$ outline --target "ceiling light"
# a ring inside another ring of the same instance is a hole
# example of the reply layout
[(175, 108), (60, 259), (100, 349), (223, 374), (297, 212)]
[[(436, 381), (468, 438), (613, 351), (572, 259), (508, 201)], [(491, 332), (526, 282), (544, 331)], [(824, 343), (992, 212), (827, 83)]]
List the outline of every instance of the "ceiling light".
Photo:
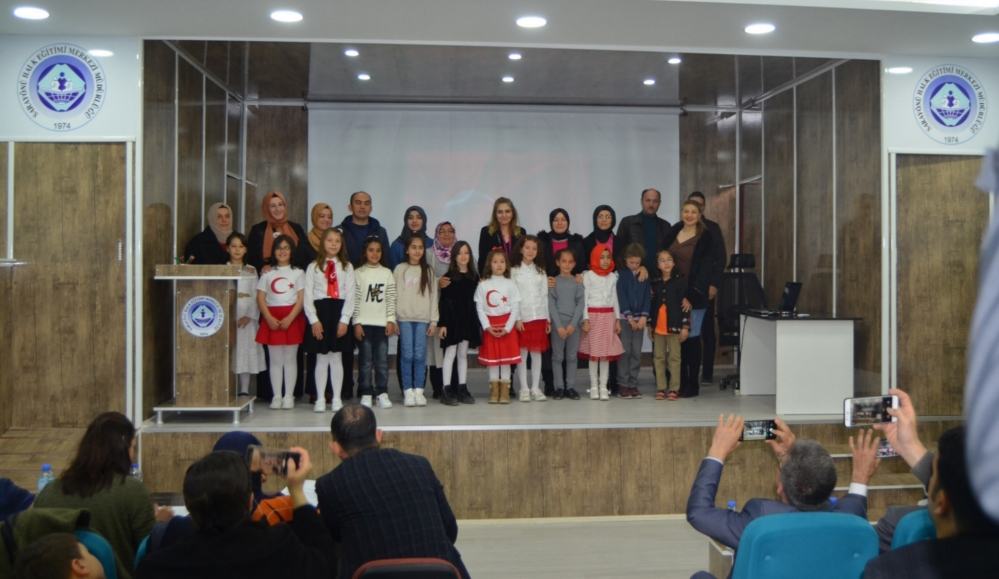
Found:
[(347, 49), (344, 53), (346, 56), (351, 57), (355, 57), (359, 55), (358, 51), (354, 49)]
[(536, 28), (545, 26), (547, 22), (546, 19), (540, 16), (524, 16), (516, 20), (517, 25), (526, 28)]
[(512, 60), (520, 60), (522, 57), (522, 55), (518, 53), (510, 53), (509, 55), (509, 59)]
[(886, 72), (890, 74), (907, 74), (912, 72), (914, 70), (910, 67), (890, 67), (886, 68)]
[(303, 15), (297, 11), (289, 10), (275, 10), (270, 15), (271, 18), (276, 21), (288, 23), (301, 21), (303, 19)]
[(89, 54), (96, 57), (108, 57), (113, 56), (113, 52), (108, 50), (102, 49), (94, 49), (89, 51)]
[(655, 85), (656, 81), (655, 80), (650, 78), (651, 79), (645, 79), (643, 82), (644, 84), (649, 86), (654, 85)]
[(992, 43), (999, 42), (999, 33), (995, 32), (988, 32), (975, 35), (972, 40), (977, 43)]
[(673, 58), (669, 58), (667, 62), (674, 65), (681, 63), (682, 61), (680, 57), (671, 57)]
[(510, 76), (505, 76), (501, 79), (506, 83), (510, 83), (514, 82), (514, 77)]
[(366, 73), (360, 73), (362, 74), (358, 74), (357, 78), (360, 80), (365, 81), (370, 80), (370, 76)]
[(773, 32), (776, 28), (773, 24), (765, 23), (757, 23), (749, 25), (745, 28), (745, 32), (751, 34), (765, 34)]
[(37, 20), (45, 19), (49, 17), (49, 12), (42, 8), (29, 6), (23, 6), (13, 9), (13, 15), (22, 19)]

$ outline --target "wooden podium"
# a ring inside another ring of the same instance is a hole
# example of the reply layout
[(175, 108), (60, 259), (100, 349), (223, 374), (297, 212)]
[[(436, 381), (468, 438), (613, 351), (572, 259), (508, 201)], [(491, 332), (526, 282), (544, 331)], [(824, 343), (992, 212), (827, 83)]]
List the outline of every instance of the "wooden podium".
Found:
[(253, 397), (237, 397), (236, 378), (231, 368), (236, 332), (236, 285), (240, 277), (240, 267), (236, 265), (156, 265), (154, 279), (160, 281), (172, 281), (176, 283), (175, 299), (174, 398), (166, 403), (152, 408), (157, 415), (157, 424), (162, 424), (162, 412), (208, 412), (233, 411), (233, 424), (239, 424), (239, 412), (248, 407), (251, 413)]

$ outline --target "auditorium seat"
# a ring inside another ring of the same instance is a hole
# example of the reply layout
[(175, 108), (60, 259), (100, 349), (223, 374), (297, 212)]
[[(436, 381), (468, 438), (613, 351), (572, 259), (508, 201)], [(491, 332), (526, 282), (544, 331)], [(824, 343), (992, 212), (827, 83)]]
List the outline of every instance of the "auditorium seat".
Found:
[(893, 534), (891, 548), (893, 550), (912, 543), (928, 539), (936, 539), (936, 529), (929, 514), (929, 510), (924, 509), (919, 510), (905, 515), (899, 522)]
[(397, 558), (372, 561), (361, 566), (353, 575), (353, 579), (461, 579), (461, 575), (456, 567), (446, 560), (435, 558)]
[(766, 516), (756, 519), (747, 526), (741, 537), (732, 575), (733, 579), (793, 579), (807, 576), (811, 579), (840, 579), (860, 577), (868, 560), (878, 555), (878, 537), (868, 521), (860, 517), (842, 513), (815, 512), (805, 513), (800, 512)]
[(109, 543), (100, 535), (93, 531), (77, 529), (74, 533), (81, 544), (83, 544), (87, 549), (102, 565), (106, 579), (117, 579), (117, 568), (114, 553)]

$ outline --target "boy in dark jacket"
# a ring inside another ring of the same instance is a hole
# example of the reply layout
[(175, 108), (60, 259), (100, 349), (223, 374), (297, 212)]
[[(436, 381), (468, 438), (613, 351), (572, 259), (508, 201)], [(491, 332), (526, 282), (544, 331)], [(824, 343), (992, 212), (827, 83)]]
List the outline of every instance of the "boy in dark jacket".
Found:
[(645, 257), (645, 251), (640, 244), (634, 243), (625, 248), (622, 257), (625, 267), (620, 271), (617, 282), (617, 295), (620, 308), (621, 326), (620, 338), (625, 351), (618, 366), (618, 396), (625, 399), (637, 399), (642, 398), (637, 386), (641, 362), (641, 357), (644, 333), (649, 315), (651, 293), (649, 280), (638, 281), (639, 270)]
[(653, 361), (657, 384), (656, 400), (675, 400), (679, 398), (678, 388), (667, 391), (667, 381), (666, 372), (668, 351), (668, 364), (671, 382), (678, 383), (680, 379), (680, 343), (687, 339), (690, 325), (689, 312), (683, 311), (682, 304), (687, 288), (686, 280), (674, 272), (674, 262), (672, 254), (668, 251), (662, 251), (657, 254), (656, 265), (660, 275), (652, 281), (650, 316), (648, 327), (649, 336), (653, 343)]

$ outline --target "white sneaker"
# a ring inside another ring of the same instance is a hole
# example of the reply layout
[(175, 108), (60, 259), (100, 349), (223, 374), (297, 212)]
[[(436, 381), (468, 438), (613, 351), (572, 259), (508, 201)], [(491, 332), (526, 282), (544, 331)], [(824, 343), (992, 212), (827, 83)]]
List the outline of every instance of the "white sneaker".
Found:
[(545, 401), (547, 398), (540, 389), (532, 389), (530, 393), (531, 399), (535, 401)]
[(416, 399), (414, 389), (404, 389), (404, 407), (416, 407)]
[(335, 413), (336, 412), (343, 408), (344, 405), (341, 399), (337, 398), (331, 402), (331, 411)]
[(521, 388), (519, 392), (519, 401), (524, 402), (530, 402), (531, 398), (530, 391), (526, 388)]
[(393, 405), (389, 398), (388, 393), (381, 393), (377, 398), (377, 403), (379, 407), (383, 409), (387, 409), (392, 408)]
[(596, 385), (593, 385), (589, 390), (589, 396), (591, 400), (598, 400), (599, 398), (599, 391)]
[(275, 395), (272, 399), (270, 406), (271, 409), (281, 409), (282, 405), (282, 398), (279, 396)]
[(295, 405), (295, 400), (293, 395), (284, 397), (282, 405), (282, 409), (294, 409)]
[(314, 404), (314, 412), (318, 413), (322, 413), (325, 412), (325, 401), (321, 399)]
[(609, 401), (609, 393), (607, 389), (605, 388), (600, 388), (599, 391), (599, 399), (602, 401)]
[(416, 406), (423, 407), (427, 406), (427, 401), (424, 395), (424, 390), (425, 389), (421, 388), (414, 389), (415, 394), (414, 394)]
[(361, 398), (361, 405), (370, 408), (372, 407), (372, 396), (370, 395), (363, 395)]

